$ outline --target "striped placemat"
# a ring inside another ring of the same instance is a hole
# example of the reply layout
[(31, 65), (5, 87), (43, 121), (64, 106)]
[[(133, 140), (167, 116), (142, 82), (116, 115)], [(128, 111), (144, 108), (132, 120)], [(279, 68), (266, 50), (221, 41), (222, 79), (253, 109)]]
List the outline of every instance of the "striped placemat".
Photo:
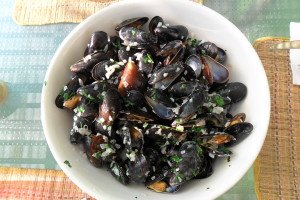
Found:
[(269, 82), (271, 97), (271, 115), (268, 133), (263, 147), (254, 165), (255, 183), (256, 194), (259, 200), (280, 199), (300, 199), (300, 87), (292, 84), (292, 77), (289, 58), (289, 50), (284, 51), (272, 50), (271, 47), (280, 42), (288, 40), (281, 38), (263, 38), (256, 41), (255, 48), (264, 66)]
[(50, 199), (48, 200), (57, 199), (62, 199), (67, 200), (74, 199), (93, 199), (85, 193), (76, 186), (62, 171), (56, 170), (27, 169), (13, 168), (0, 168), (0, 199), (12, 199), (29, 200), (36, 199), (34, 200)]

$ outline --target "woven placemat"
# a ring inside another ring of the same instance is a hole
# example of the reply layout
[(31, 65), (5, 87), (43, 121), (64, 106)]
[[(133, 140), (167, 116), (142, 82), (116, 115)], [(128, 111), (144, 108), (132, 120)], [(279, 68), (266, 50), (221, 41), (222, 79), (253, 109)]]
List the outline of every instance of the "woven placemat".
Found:
[(69, 199), (80, 200), (85, 198), (89, 200), (93, 199), (77, 187), (62, 171), (54, 170), (23, 169), (17, 168), (0, 168), (0, 199), (8, 199), (37, 200), (41, 200), (48, 199), (46, 200), (60, 199), (71, 200)]
[[(78, 23), (82, 21), (91, 15), (103, 8), (119, 0), (73, 0), (75, 1), (67, 0), (16, 0), (13, 11), (13, 18), (16, 23), (20, 25), (40, 25), (56, 23), (69, 22)], [(199, 3), (203, 3), (203, 0), (193, 0)]]
[(71, 22), (78, 23), (82, 21), (99, 10), (113, 3), (119, 1), (117, 0), (63, 0), (16, 0), (13, 11), (13, 18), (17, 24), (22, 25), (39, 25), (57, 23), (67, 22)]
[(263, 38), (256, 41), (254, 45), (257, 52), (264, 66), (269, 82), (271, 97), (271, 115), (269, 129), (263, 148), (256, 161), (254, 167), (256, 193), (259, 200), (280, 199), (300, 199), (300, 109), (300, 87), (292, 84), (292, 73), (290, 68), (289, 53), (288, 49), (284, 51), (272, 50), (270, 49), (273, 45), (286, 40), (282, 38)]

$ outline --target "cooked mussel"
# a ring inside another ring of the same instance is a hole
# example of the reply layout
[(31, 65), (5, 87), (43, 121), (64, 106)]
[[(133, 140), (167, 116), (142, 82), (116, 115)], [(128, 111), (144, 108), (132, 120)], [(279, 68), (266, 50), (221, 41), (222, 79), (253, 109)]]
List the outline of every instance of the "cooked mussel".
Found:
[(148, 22), (149, 18), (147, 17), (137, 17), (139, 18), (134, 18), (128, 19), (124, 21), (117, 26), (116, 26), (115, 30), (118, 31), (119, 31), (124, 27), (133, 27), (139, 29), (145, 24)]
[(143, 48), (149, 46), (154, 43), (154, 44), (157, 43), (157, 37), (151, 34), (139, 29), (132, 27), (124, 27), (119, 31), (119, 35), (122, 40), (123, 40), (125, 45), (128, 46), (139, 47)]
[(84, 56), (86, 56), (95, 52), (96, 51), (100, 51), (100, 50), (104, 51), (106, 46), (107, 46), (109, 41), (108, 42), (108, 37), (109, 37), (106, 32), (101, 31), (97, 31), (91, 34), (90, 40), (87, 46), (87, 49)]

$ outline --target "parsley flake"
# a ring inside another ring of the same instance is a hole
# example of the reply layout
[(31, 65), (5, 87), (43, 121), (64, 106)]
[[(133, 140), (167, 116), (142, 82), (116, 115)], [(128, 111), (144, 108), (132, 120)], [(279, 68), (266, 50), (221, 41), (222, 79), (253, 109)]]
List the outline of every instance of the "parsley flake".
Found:
[(177, 155), (174, 155), (170, 157), (171, 161), (178, 163), (182, 161), (182, 158), (181, 157)]
[(70, 100), (69, 99), (71, 98), (76, 94), (72, 92), (63, 92), (62, 97), (63, 95), (64, 101)]
[(84, 106), (79, 106), (78, 105), (77, 110), (79, 113), (82, 113), (86, 110), (82, 107)]
[(67, 160), (65, 160), (64, 163), (65, 164), (70, 168), (72, 167), (69, 161)]
[(146, 54), (146, 56), (144, 58), (144, 63), (149, 64), (153, 64), (154, 62), (150, 54)]
[(213, 97), (214, 104), (215, 102), (216, 104), (216, 105), (221, 107), (224, 106), (225, 103), (223, 98), (219, 95), (217, 95)]

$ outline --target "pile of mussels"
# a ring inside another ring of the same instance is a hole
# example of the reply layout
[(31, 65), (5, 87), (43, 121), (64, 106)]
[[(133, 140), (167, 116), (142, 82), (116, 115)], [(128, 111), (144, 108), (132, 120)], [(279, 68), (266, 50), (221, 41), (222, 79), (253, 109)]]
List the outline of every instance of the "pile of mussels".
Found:
[(126, 20), (115, 28), (118, 36), (110, 36), (101, 30), (92, 34), (82, 59), (71, 66), (72, 77), (57, 97), (55, 102), (57, 107), (69, 109), (74, 113), (73, 122), (73, 127), (70, 132), (70, 140), (72, 144), (83, 144), (88, 159), (96, 168), (106, 167), (117, 180), (124, 184), (131, 182), (143, 183), (148, 188), (158, 192), (176, 192), (182, 184), (192, 179), (201, 179), (210, 176), (213, 172), (213, 162), (218, 157), (225, 157), (230, 158), (231, 152), (228, 148), (245, 138), (253, 129), (252, 124), (245, 122), (246, 115), (242, 113), (233, 116), (229, 113), (232, 105), (240, 101), (246, 96), (247, 90), (246, 86), (239, 82), (228, 83), (229, 77), (229, 71), (224, 64), (226, 60), (226, 52), (211, 42), (202, 42), (197, 39), (190, 38), (188, 29), (181, 25), (169, 26), (161, 17), (155, 16), (149, 23), (149, 32), (142, 28), (149, 21), (147, 17), (135, 18)]

